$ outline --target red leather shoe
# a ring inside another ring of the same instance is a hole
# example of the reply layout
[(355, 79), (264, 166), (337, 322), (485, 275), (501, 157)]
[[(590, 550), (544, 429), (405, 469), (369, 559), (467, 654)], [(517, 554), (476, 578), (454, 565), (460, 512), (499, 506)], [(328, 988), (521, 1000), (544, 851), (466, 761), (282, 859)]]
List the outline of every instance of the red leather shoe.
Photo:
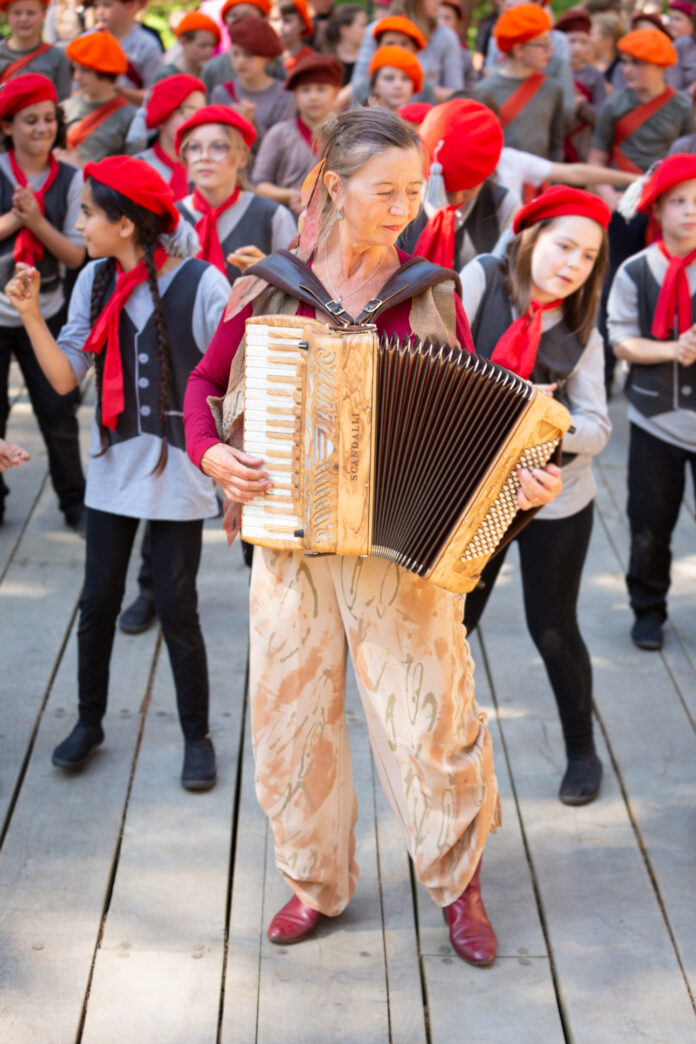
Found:
[(488, 918), (482, 898), (479, 877), (481, 862), (479, 861), (474, 875), (466, 889), (457, 900), (443, 909), (444, 917), (450, 928), (450, 940), (454, 949), (460, 957), (472, 965), (485, 966), (492, 964), (497, 951), (497, 938)]
[(270, 941), (276, 944), (291, 944), (299, 942), (310, 936), (314, 931), (321, 917), (321, 913), (303, 904), (297, 896), (293, 895), (286, 905), (274, 916), (270, 924), (267, 934)]

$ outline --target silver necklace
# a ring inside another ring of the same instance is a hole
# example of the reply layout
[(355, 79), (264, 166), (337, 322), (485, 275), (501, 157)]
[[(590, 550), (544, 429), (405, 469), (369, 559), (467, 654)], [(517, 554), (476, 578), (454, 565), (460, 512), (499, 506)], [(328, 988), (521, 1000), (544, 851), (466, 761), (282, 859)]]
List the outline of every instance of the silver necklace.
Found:
[(340, 304), (345, 300), (353, 296), (367, 284), (381, 269), (387, 256), (386, 250), (379, 264), (361, 284), (343, 296), (338, 296), (332, 283), (330, 275), (328, 260), (328, 255), (326, 256), (325, 261), (326, 280), (330, 291), (333, 296), (333, 300)]

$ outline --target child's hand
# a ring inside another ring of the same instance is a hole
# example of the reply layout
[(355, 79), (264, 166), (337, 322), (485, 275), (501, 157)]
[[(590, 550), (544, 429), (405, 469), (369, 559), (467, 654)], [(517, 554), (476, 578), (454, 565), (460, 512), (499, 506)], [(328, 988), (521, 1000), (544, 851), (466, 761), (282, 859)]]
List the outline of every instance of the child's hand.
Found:
[(676, 342), (676, 359), (682, 366), (689, 366), (696, 361), (696, 327), (692, 327), (683, 333)]
[(228, 255), (226, 259), (228, 263), (237, 267), (243, 272), (252, 265), (263, 260), (266, 255), (256, 246), (251, 245), (240, 248), (236, 251)]
[(555, 391), (557, 387), (556, 382), (548, 384), (535, 384), (533, 385), (536, 390), (551, 397), (553, 397)]
[(242, 99), (232, 106), (243, 118), (250, 122), (253, 122), (256, 106), (256, 104), (246, 99)]
[(30, 454), (19, 445), (7, 442), (0, 438), (0, 472), (6, 471), (13, 467), (30, 460)]
[(19, 262), (15, 269), (15, 274), (5, 287), (4, 291), (10, 301), (23, 318), (34, 314), (39, 315), (39, 301), (40, 275), (35, 268)]
[(21, 223), (30, 228), (41, 218), (41, 212), (38, 202), (31, 187), (22, 187), (18, 186), (13, 195), (13, 211)]

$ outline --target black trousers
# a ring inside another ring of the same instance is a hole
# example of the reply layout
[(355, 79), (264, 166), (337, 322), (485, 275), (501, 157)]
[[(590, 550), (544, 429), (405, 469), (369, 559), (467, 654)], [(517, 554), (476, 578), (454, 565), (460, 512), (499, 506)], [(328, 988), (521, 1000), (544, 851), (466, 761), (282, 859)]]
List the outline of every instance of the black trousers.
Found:
[(612, 216), (608, 230), (609, 252), (609, 265), (602, 293), (597, 320), (597, 326), (604, 342), (605, 370), (605, 383), (608, 393), (612, 388), (616, 359), (608, 339), (607, 316), (608, 295), (615, 275), (621, 264), (630, 257), (645, 248), (649, 220), (648, 216), (638, 213), (628, 224), (620, 213), (616, 212)]
[[(196, 580), (201, 554), (203, 521), (150, 521), (151, 558), (155, 603), (170, 657), (182, 730), (187, 738), (200, 739), (207, 735), (209, 696), (206, 652), (198, 616)], [(80, 723), (98, 725), (106, 710), (110, 660), (117, 619), (124, 593), (127, 569), (138, 524), (136, 519), (87, 508), (85, 580), (81, 599), (78, 632), (78, 682)]]
[(689, 464), (696, 484), (696, 453), (680, 448), (654, 436), (633, 423), (630, 430), (627, 510), (631, 535), (629, 566), (626, 579), (631, 607), (636, 615), (657, 615), (662, 622), (667, 614), (667, 595), (670, 584), (671, 554), (671, 536), (677, 521), (685, 490), (686, 468)]
[[(33, 408), (46, 446), (52, 483), (63, 511), (83, 504), (85, 484), (79, 453), (77, 410), (80, 399), (78, 388), (66, 395), (59, 395), (52, 387), (39, 366), (23, 326), (0, 328), (0, 437), (5, 438), (9, 413), (8, 378), (12, 355), (16, 358), (24, 378)], [(51, 333), (56, 337), (65, 321), (65, 310), (61, 309), (60, 313), (46, 321)], [(7, 495), (8, 489), (0, 475), (0, 502)]]
[[(557, 704), (568, 755), (583, 753), (592, 747), (592, 675), (589, 655), (579, 630), (577, 618), (577, 603), (582, 572), (588, 549), (593, 520), (593, 502), (576, 514), (560, 520), (533, 520), (516, 538), (519, 548), (525, 614), (528, 630), (543, 660)], [(466, 596), (464, 623), (470, 633), (478, 624), (505, 558), (507, 548), (489, 562), (476, 589)]]

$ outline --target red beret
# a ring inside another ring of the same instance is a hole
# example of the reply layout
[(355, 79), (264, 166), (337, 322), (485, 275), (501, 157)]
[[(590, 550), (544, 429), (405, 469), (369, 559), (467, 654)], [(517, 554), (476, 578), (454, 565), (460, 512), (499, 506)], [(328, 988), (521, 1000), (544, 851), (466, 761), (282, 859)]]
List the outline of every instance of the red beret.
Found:
[(604, 201), (584, 190), (566, 186), (556, 185), (545, 191), (518, 211), (513, 221), (513, 232), (516, 234), (540, 221), (561, 216), (577, 216), (589, 218), (597, 222), (606, 230), (611, 219), (611, 211)]
[(256, 139), (256, 131), (252, 124), (239, 115), (235, 110), (225, 105), (210, 105), (199, 110), (181, 124), (176, 133), (175, 140), (175, 152), (179, 153), (184, 139), (193, 128), (208, 124), (220, 124), (229, 126), (240, 133), (247, 147), (251, 147)]
[(185, 33), (199, 31), (206, 31), (214, 35), (218, 44), (220, 43), (222, 39), (220, 29), (216, 22), (212, 19), (199, 11), (192, 11), (185, 14), (176, 27), (175, 34), (178, 37)]
[(202, 81), (195, 77), (187, 74), (175, 74), (157, 82), (152, 89), (147, 102), (146, 111), (146, 128), (151, 129), (158, 127), (194, 92), (199, 91), (205, 96), (206, 88)]
[(270, 14), (272, 6), (270, 0), (226, 0), (219, 15), (224, 23), (227, 14), (232, 8), (241, 4), (246, 4), (255, 7), (266, 17)]
[(128, 68), (128, 60), (117, 39), (108, 32), (100, 30), (88, 33), (78, 37), (70, 42), (67, 46), (65, 52), (70, 61), (77, 65), (108, 75), (119, 75), (125, 73)]
[(693, 18), (694, 12), (694, 5), (688, 0), (672, 0), (668, 5), (668, 9), (678, 11), (684, 14), (689, 18)]
[(566, 33), (579, 32), (589, 34), (591, 30), (592, 24), (590, 16), (585, 10), (579, 9), (573, 9), (565, 12), (555, 20), (554, 28), (559, 31)]
[(278, 36), (268, 22), (261, 18), (251, 15), (247, 15), (235, 21), (228, 30), (231, 42), (255, 55), (270, 58), (279, 57), (283, 52), (283, 46)]
[(535, 3), (520, 4), (504, 12), (498, 19), (494, 27), (493, 33), (499, 48), (504, 53), (510, 52), (514, 45), (525, 43), (551, 30), (552, 26), (551, 18), (546, 11)]
[(383, 67), (398, 68), (411, 78), (414, 86), (414, 93), (419, 93), (423, 86), (424, 77), (421, 65), (415, 55), (401, 47), (391, 45), (376, 49), (369, 66), (369, 72), (371, 77)]
[(641, 22), (647, 22), (656, 29), (666, 35), (671, 39), (669, 32), (665, 24), (657, 13), (649, 12), (641, 12), (639, 11), (632, 16), (631, 21), (631, 30), (635, 29)]
[(656, 29), (638, 29), (630, 32), (619, 40), (617, 46), (619, 51), (636, 59), (665, 68), (676, 64), (678, 59), (674, 45), (666, 34)]
[(398, 109), (398, 115), (407, 122), (416, 125), (420, 125), (426, 116), (433, 108), (431, 104), (424, 102), (410, 102)]
[(375, 25), (372, 35), (376, 41), (381, 34), (391, 31), (398, 32), (410, 38), (416, 45), (419, 50), (423, 50), (427, 44), (426, 38), (418, 27), (406, 17), (398, 16), (388, 16), (378, 21)]
[(166, 232), (174, 231), (179, 221), (179, 213), (174, 203), (174, 197), (171, 189), (153, 167), (141, 159), (121, 155), (106, 158), (96, 163), (91, 162), (85, 165), (83, 173), (85, 179), (90, 178), (113, 189), (132, 201), (164, 219), (163, 227)]
[(677, 153), (662, 160), (646, 181), (637, 207), (639, 211), (649, 214), (652, 206), (659, 196), (685, 181), (696, 179), (696, 154), (684, 153)]
[(0, 118), (9, 119), (24, 108), (43, 101), (51, 101), (57, 104), (58, 100), (56, 90), (51, 80), (46, 76), (39, 74), (26, 73), (10, 79), (0, 90)]
[(454, 99), (431, 108), (420, 126), (419, 135), (428, 148), (432, 161), (442, 164), (445, 187), (447, 191), (455, 192), (473, 188), (483, 183), (495, 170), (504, 144), (502, 128), (498, 117), (488, 108), (482, 104), (468, 99)]
[(340, 88), (343, 80), (343, 65), (336, 59), (327, 55), (314, 54), (301, 60), (296, 64), (286, 80), (284, 86), (286, 90), (291, 91), (305, 84), (326, 84)]

